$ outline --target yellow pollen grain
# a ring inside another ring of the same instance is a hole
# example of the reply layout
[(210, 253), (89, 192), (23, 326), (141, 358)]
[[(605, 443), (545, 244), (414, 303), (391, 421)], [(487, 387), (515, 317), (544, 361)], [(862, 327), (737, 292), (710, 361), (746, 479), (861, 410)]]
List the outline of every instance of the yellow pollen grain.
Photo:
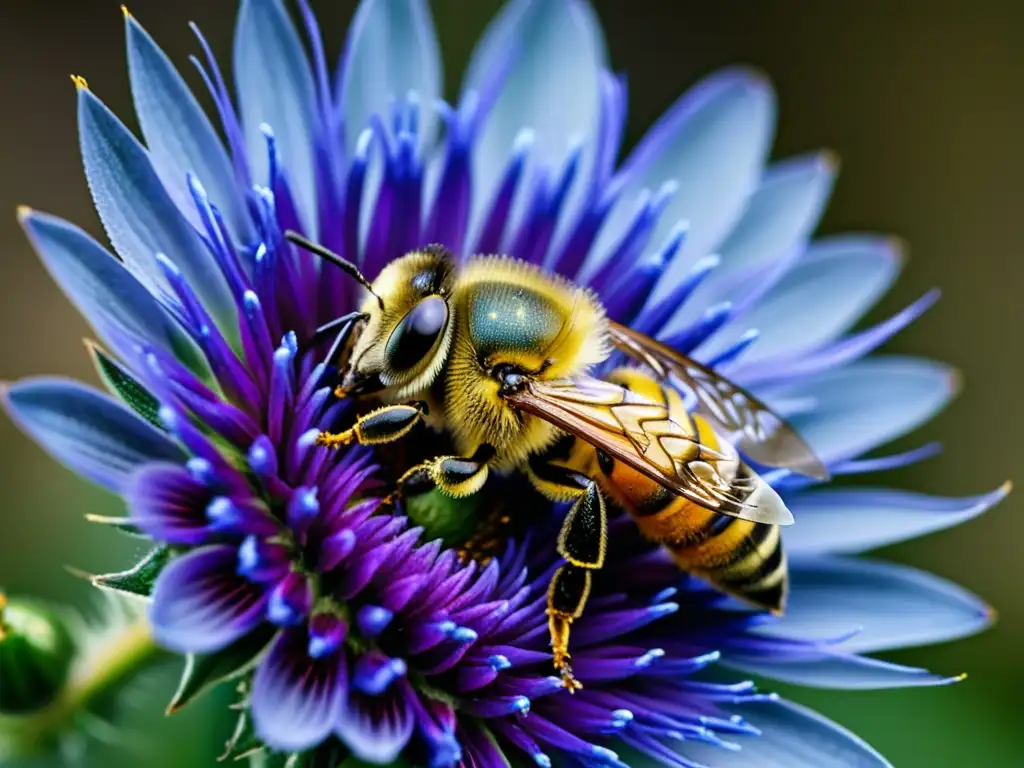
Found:
[(70, 77), (76, 88), (80, 90), (88, 90), (89, 86), (87, 80), (83, 77), (78, 75), (72, 74)]

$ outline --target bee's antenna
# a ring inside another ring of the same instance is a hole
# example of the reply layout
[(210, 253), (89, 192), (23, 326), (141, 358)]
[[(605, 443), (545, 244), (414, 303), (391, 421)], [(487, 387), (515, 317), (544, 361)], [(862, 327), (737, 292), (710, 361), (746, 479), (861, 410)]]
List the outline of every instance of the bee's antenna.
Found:
[(317, 244), (294, 231), (289, 230), (284, 233), (284, 237), (292, 243), (326, 260), (340, 268), (347, 274), (355, 279), (373, 295), (377, 298), (380, 308), (384, 310), (384, 301), (373, 289), (371, 283), (365, 278), (356, 265), (352, 263), (321, 245)]

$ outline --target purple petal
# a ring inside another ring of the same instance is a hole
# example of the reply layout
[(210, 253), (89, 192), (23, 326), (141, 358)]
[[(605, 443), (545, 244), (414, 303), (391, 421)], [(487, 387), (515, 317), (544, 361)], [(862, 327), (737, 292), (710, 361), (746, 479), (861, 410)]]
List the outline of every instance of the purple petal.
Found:
[(837, 646), (840, 650), (861, 653), (938, 643), (974, 634), (990, 624), (993, 617), (991, 609), (967, 590), (933, 575), (905, 566), (864, 559), (829, 556), (813, 557), (791, 557), (791, 589), (785, 613), (778, 621), (767, 623), (752, 630), (757, 635), (816, 641), (823, 641), (850, 633), (851, 637)]
[(173, 544), (197, 545), (205, 541), (209, 534), (205, 508), (211, 492), (183, 466), (164, 463), (153, 463), (144, 466), (132, 476), (125, 491), (125, 495), (132, 523), (152, 537)]
[(344, 706), (336, 724), (335, 733), (351, 750), (355, 757), (370, 763), (387, 764), (396, 759), (408, 742), (415, 724), (411, 708), (405, 696), (415, 694), (402, 689), (384, 697), (368, 697), (353, 693)]
[(938, 497), (898, 490), (866, 488), (848, 488), (802, 492), (787, 497), (786, 501), (798, 523), (783, 533), (787, 550), (792, 554), (839, 553), (856, 553), (918, 537), (965, 522), (983, 513), (1002, 500), (1011, 489), (1008, 483), (987, 494), (961, 498)]
[(315, 660), (307, 654), (307, 637), (305, 629), (297, 628), (281, 632), (254, 675), (251, 699), (251, 708), (256, 734), (272, 748), (282, 751), (299, 751), (317, 746), (329, 736), (342, 711), (347, 693), (346, 659), (344, 653), (334, 653)]
[(182, 653), (204, 653), (218, 650), (245, 635), (263, 621), (266, 599), (261, 590), (236, 574), (237, 549), (230, 546), (212, 546), (195, 550), (171, 562), (160, 575), (154, 587), (150, 616), (154, 637), (161, 646)]

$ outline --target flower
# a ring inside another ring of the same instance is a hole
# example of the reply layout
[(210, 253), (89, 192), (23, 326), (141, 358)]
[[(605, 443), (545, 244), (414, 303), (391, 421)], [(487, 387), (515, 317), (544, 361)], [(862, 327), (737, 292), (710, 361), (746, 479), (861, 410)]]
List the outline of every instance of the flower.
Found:
[[(242, 0), (234, 48), (237, 107), (202, 36), (205, 65), (195, 61), (215, 103), (226, 146), (170, 61), (126, 11), (129, 74), (145, 148), (77, 77), (81, 153), (94, 200), (118, 260), (76, 226), (24, 208), (21, 221), (48, 268), (106, 345), (90, 349), (115, 398), (71, 382), (40, 377), (7, 388), (6, 407), (21, 427), (70, 468), (125, 497), (130, 514), (116, 524), (152, 537), (159, 546), (138, 568), (96, 582), (149, 595), (152, 630), (161, 645), (193, 656), (172, 709), (184, 705), (214, 680), (239, 677), (256, 743), (281, 751), (339, 750), (381, 764), (403, 756), (428, 766), (497, 766), (526, 755), (542, 767), (567, 756), (585, 765), (886, 765), (865, 742), (811, 711), (761, 692), (737, 673), (841, 690), (941, 684), (955, 680), (862, 654), (959, 637), (986, 627), (991, 613), (976, 597), (932, 575), (851, 555), (965, 521), (994, 505), (1008, 489), (960, 500), (885, 489), (823, 486), (781, 470), (766, 475), (799, 520), (785, 535), (793, 586), (782, 618), (740, 609), (676, 569), (625, 517), (615, 517), (608, 559), (573, 635), (574, 668), (585, 688), (571, 696), (552, 674), (543, 594), (556, 562), (546, 516), (486, 565), (468, 562), (382, 501), (398, 461), (384, 449), (329, 453), (315, 446), (316, 434), (352, 419), (347, 404), (331, 399), (336, 354), (316, 330), (355, 307), (357, 286), (282, 238), (295, 229), (350, 258), (371, 278), (392, 258), (428, 243), (441, 243), (458, 256), (498, 250), (590, 286), (613, 318), (710, 364), (768, 401), (793, 422), (836, 476), (883, 470), (927, 458), (934, 446), (879, 459), (859, 457), (927, 420), (951, 398), (956, 381), (948, 367), (914, 358), (864, 357), (935, 302), (933, 292), (875, 328), (848, 332), (899, 272), (898, 245), (869, 234), (810, 240), (836, 173), (830, 155), (814, 154), (765, 167), (776, 112), (771, 87), (759, 73), (739, 68), (712, 75), (678, 100), (619, 166), (627, 85), (608, 70), (600, 27), (585, 0), (511, 1), (488, 29), (473, 56), (458, 104), (442, 103), (440, 61), (429, 12), (423, 0), (364, 0), (357, 11), (337, 73), (330, 77), (315, 19), (303, 0), (298, 5), (305, 41), (280, 0)], [(493, 513), (516, 517), (528, 504), (513, 478), (502, 482)], [(440, 437), (423, 434), (417, 449), (437, 454)]]

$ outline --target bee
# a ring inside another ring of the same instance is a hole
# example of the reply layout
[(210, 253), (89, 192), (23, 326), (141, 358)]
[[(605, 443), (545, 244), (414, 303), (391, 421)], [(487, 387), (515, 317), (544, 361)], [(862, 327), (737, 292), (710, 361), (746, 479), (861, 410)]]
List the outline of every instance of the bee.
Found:
[[(334, 448), (354, 443), (377, 445), (401, 439), (422, 421), (449, 434), (456, 452), (413, 466), (397, 481), (397, 494), (430, 485), (455, 498), (478, 493), (491, 472), (523, 471), (540, 494), (558, 502), (572, 502), (557, 539), (557, 552), (566, 562), (553, 575), (546, 599), (554, 664), (569, 691), (581, 687), (570, 666), (570, 633), (573, 622), (583, 616), (594, 573), (605, 563), (609, 501), (629, 512), (643, 536), (664, 546), (681, 569), (750, 604), (777, 613), (784, 609), (788, 574), (778, 527), (794, 521), (780, 496), (740, 457), (741, 452), (760, 465), (791, 468), (814, 477), (825, 478), (824, 467), (793, 429), (755, 397), (699, 363), (650, 338), (608, 319), (599, 301), (590, 291), (524, 262), (501, 256), (475, 256), (460, 265), (444, 247), (429, 246), (390, 262), (370, 284), (351, 263), (296, 234), (287, 238), (342, 268), (370, 292), (359, 312), (340, 319), (346, 333), (359, 326), (335, 394), (344, 397), (375, 397), (381, 405), (359, 417), (349, 430), (319, 435), (318, 444)], [(590, 373), (618, 349), (635, 363), (597, 379)]]

